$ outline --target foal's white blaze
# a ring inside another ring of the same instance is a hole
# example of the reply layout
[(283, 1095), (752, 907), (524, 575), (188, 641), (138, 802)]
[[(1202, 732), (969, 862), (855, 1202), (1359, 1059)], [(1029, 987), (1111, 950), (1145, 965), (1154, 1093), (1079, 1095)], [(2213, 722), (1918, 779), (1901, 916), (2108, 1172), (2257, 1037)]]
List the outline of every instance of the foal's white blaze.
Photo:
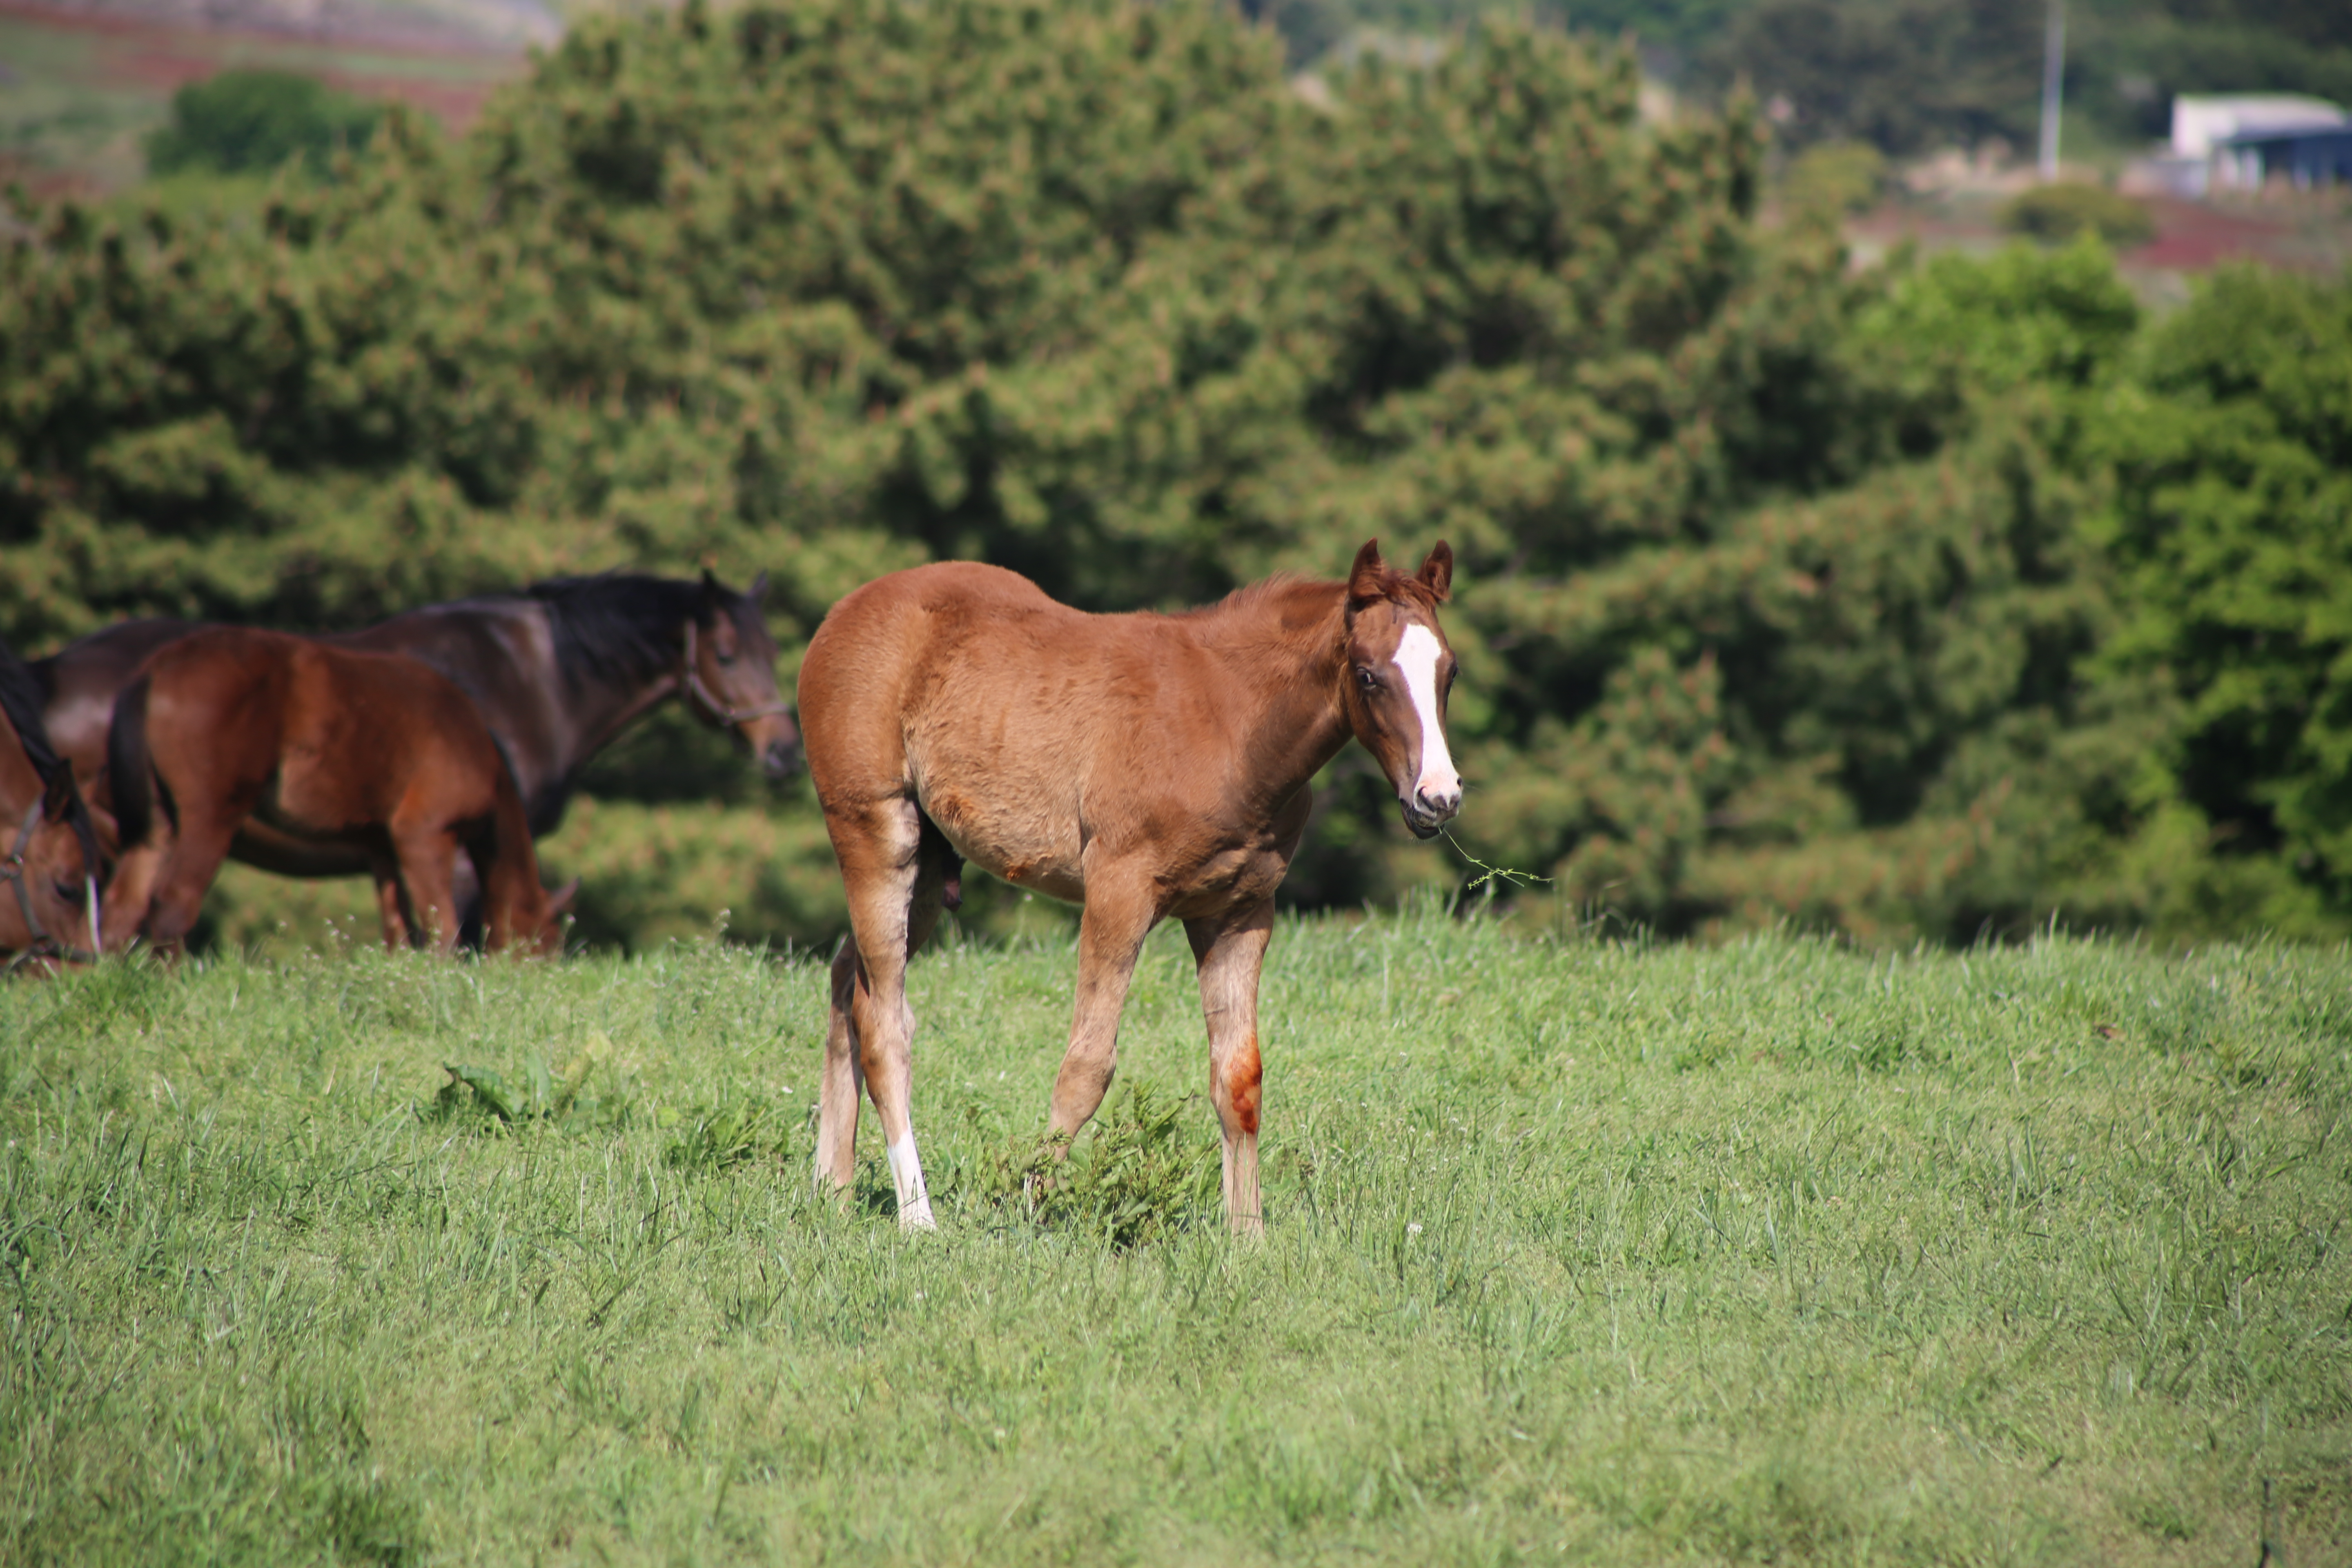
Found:
[(901, 1140), (887, 1145), (886, 1151), (898, 1195), (899, 1223), (902, 1230), (936, 1229), (914, 1138), (910, 1129)]
[(1417, 801), (1459, 802), (1460, 781), (1451, 758), (1442, 722), (1435, 676), (1444, 651), (1435, 635), (1427, 627), (1414, 624), (1404, 631), (1392, 659), (1404, 679), (1418, 718), (1422, 735), (1421, 766), (1412, 789)]

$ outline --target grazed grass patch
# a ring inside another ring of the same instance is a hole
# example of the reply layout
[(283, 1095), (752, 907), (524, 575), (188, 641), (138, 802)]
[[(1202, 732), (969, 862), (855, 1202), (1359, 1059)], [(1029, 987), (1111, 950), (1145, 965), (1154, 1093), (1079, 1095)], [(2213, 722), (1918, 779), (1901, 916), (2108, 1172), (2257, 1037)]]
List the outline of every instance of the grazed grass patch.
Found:
[(1112, 1106), (1063, 1161), (1034, 1162), (1075, 974), (1067, 942), (949, 946), (915, 965), (919, 1120), (942, 1234), (898, 1237), (870, 1116), (851, 1203), (808, 1195), (822, 970), (707, 946), (538, 967), (352, 953), (100, 973), (0, 990), (0, 1551), (8, 1561), (849, 1561), (2252, 1563), (2268, 1479), (2289, 1563), (2346, 1561), (2352, 1544), (2351, 957), (2269, 945), (2168, 957), (2096, 942), (1906, 956), (1768, 939), (1713, 950), (1534, 940), (1426, 911), (1284, 927), (1265, 979), (1267, 1240), (1236, 1246), (1215, 1223), (1215, 1147), (1196, 993), (1181, 936), (1157, 935), (1138, 969)]

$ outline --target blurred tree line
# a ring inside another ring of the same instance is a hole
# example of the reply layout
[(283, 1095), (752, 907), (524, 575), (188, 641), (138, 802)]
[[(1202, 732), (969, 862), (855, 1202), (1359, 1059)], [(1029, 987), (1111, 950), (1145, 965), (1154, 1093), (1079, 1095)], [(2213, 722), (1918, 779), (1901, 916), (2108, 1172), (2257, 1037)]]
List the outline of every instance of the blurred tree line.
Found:
[[(1474, 790), (1458, 831), (1470, 852), (1555, 879), (1530, 906), (1604, 907), (1678, 932), (1791, 919), (1873, 939), (2016, 931), (2048, 915), (2173, 932), (2345, 930), (2352, 907), (2346, 498), (2352, 435), (2352, 289), (2233, 274), (2163, 323), (2146, 324), (2096, 245), (1853, 276), (1828, 225), (1753, 223), (1762, 140), (1752, 109), (1642, 127), (1633, 58), (1519, 23), (1482, 26), (1426, 70), (1362, 58), (1318, 106), (1290, 89), (1279, 37), (1209, 5), (1077, 0), (801, 0), (585, 21), (454, 144), (394, 109), (331, 184), (283, 183), (258, 214), (176, 218), (157, 206), (19, 205), (0, 291), (0, 628), (35, 651), (121, 616), (171, 612), (319, 628), (561, 571), (771, 568), (787, 669), (827, 605), (867, 576), (938, 555), (997, 560), (1087, 607), (1177, 606), (1279, 569), (1332, 575), (1368, 535), (1402, 556), (1448, 536), (1458, 552), (1456, 744)], [(821, 939), (839, 914), (806, 799), (766, 800), (715, 741), (677, 721), (607, 759), (550, 858), (587, 877), (591, 931), (621, 941), (688, 930), (723, 901), (737, 934)], [(1290, 897), (1343, 905), (1466, 871), (1395, 828), (1385, 784), (1352, 755), (1336, 765)]]
[[(1999, 138), (2023, 151), (2035, 144), (2047, 0), (1244, 0), (1244, 10), (1278, 27), (1295, 69), (1348, 52), (1378, 35), (1436, 36), (1495, 15), (1526, 15), (1600, 38), (1638, 40), (1646, 68), (1702, 101), (1719, 103), (1742, 83), (1780, 110), (1779, 137), (1791, 147), (1858, 140), (1896, 158)], [(2068, 0), (2065, 96), (2077, 130), (2107, 145), (2131, 145), (2168, 135), (2171, 99), (2179, 92), (2305, 92), (2352, 104), (2352, 6), (2336, 0)]]
[[(1792, 145), (1855, 139), (1898, 157), (2000, 138), (2022, 152), (2036, 142), (2048, 0), (1743, 0), (1708, 37), (1687, 37), (1687, 76), (1692, 86), (1719, 94), (1742, 79), (1782, 108), (1780, 135)], [(2293, 91), (2352, 103), (2352, 6), (2322, 0), (2073, 0), (2066, 6), (2065, 102), (2094, 139), (2127, 146), (2168, 135), (2171, 100), (2178, 93)]]

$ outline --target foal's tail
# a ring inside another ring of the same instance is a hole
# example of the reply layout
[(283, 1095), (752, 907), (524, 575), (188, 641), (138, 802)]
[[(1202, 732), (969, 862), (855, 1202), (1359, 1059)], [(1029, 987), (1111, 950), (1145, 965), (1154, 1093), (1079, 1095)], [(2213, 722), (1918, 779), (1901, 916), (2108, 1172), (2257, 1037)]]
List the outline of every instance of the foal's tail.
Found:
[(160, 802), (163, 813), (176, 829), (178, 814), (168, 789), (154, 773), (146, 731), (151, 677), (142, 673), (119, 694), (108, 731), (108, 772), (121, 849), (148, 843), (154, 833), (155, 806)]

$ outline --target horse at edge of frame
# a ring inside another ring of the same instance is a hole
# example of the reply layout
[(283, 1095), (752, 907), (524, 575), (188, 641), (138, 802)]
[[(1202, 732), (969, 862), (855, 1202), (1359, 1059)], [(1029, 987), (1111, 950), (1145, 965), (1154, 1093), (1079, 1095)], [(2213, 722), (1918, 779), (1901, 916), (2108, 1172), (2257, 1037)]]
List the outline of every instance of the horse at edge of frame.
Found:
[(37, 686), (26, 666), (5, 643), (0, 643), (0, 729), (8, 732), (0, 736), (0, 834), (7, 834), (5, 859), (0, 861), (0, 879), (9, 884), (0, 905), (0, 970), (15, 971), (36, 965), (44, 973), (94, 960), (101, 943), (99, 882), (104, 873), (99, 829), (68, 762), (55, 749), (43, 721)]
[[(775, 682), (776, 648), (765, 621), (766, 573), (738, 593), (706, 570), (698, 581), (621, 573), (544, 580), (521, 590), (420, 606), (357, 631), (311, 637), (320, 645), (360, 652), (405, 655), (439, 671), (473, 700), (513, 771), (534, 837), (558, 826), (587, 763), (627, 728), (675, 696), (704, 724), (730, 732), (774, 779), (788, 775), (797, 764), (800, 737)], [(86, 787), (100, 792), (110, 724), (118, 696), (161, 650), (212, 625), (171, 618), (118, 622), (28, 666), (40, 689), (48, 731)], [(372, 874), (376, 861), (357, 844), (294, 836), (249, 818), (232, 840), (229, 857), (280, 876), (322, 878)], [(470, 907), (478, 881), (469, 858), (456, 868), (458, 904)], [(395, 947), (413, 935), (387, 905), (386, 942)]]

